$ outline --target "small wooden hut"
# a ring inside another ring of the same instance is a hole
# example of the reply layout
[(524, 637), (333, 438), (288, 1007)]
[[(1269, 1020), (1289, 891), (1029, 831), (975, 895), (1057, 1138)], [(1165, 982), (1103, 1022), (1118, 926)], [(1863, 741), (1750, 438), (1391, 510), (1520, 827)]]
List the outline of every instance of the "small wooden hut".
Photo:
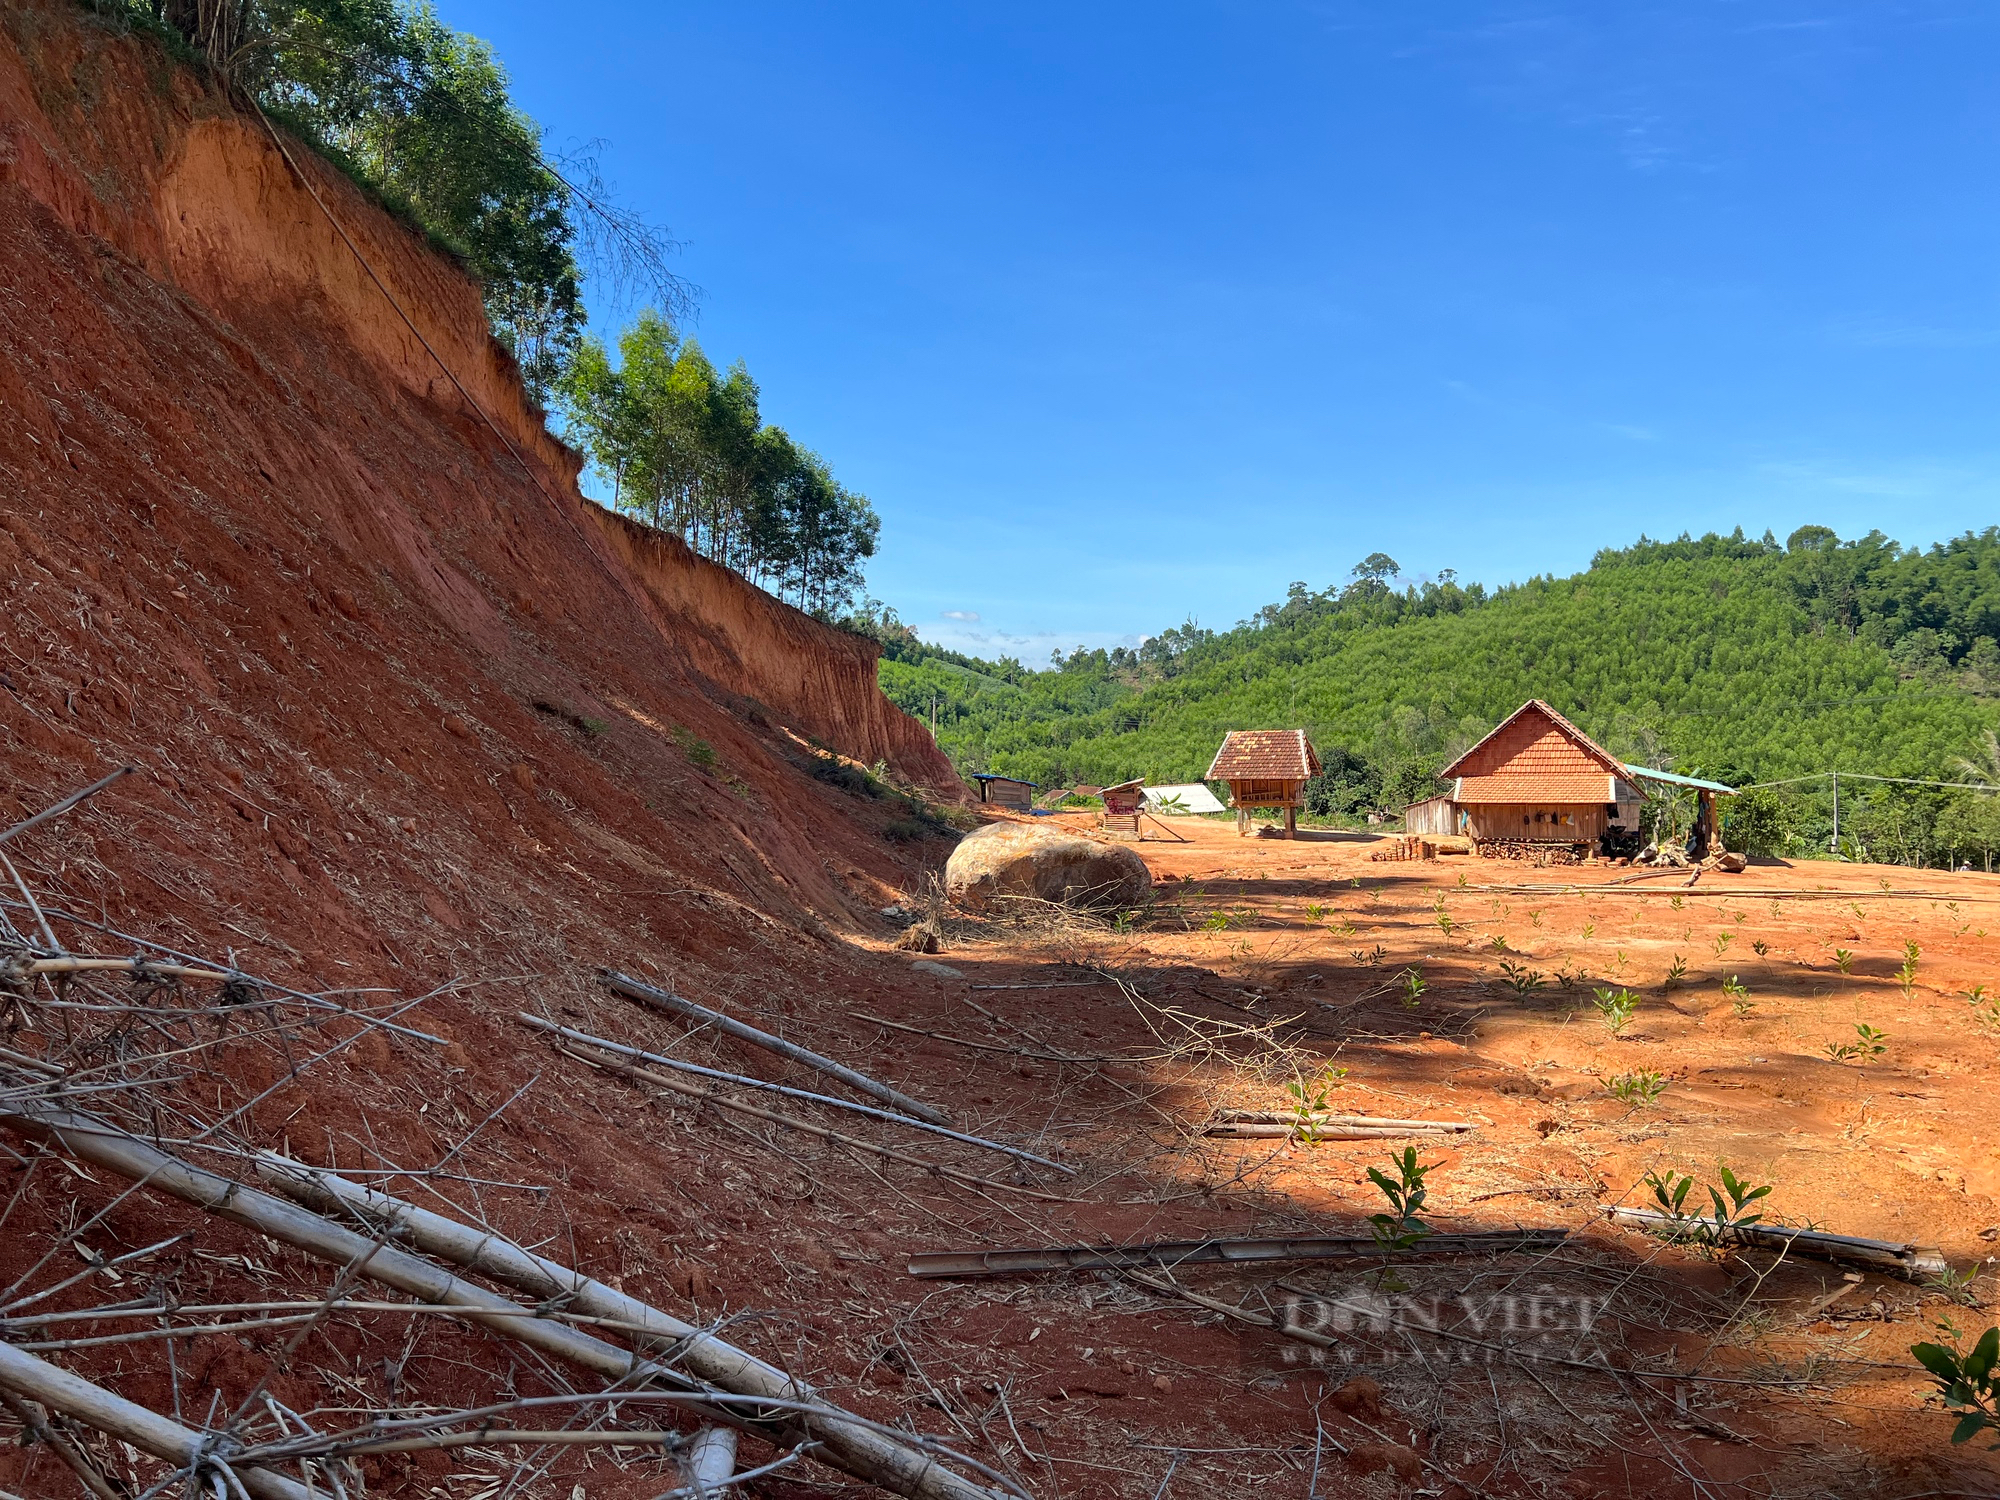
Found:
[(970, 778), (978, 784), (981, 802), (1025, 812), (1032, 811), (1034, 794), (1038, 784), (1021, 779), (986, 773), (976, 773)]
[(1545, 702), (1531, 699), (1486, 737), (1438, 774), (1451, 785), (1443, 795), (1412, 804), (1406, 814), (1406, 828), (1432, 835), (1460, 835), (1471, 839), (1478, 853), (1561, 863), (1584, 857), (1598, 846), (1608, 829), (1637, 831), (1640, 796), (1630, 770)]
[(1296, 837), (1297, 819), (1305, 783), (1320, 771), (1322, 765), (1302, 729), (1286, 730), (1230, 731), (1214, 758), (1204, 780), (1226, 782), (1230, 789), (1230, 804), (1236, 811), (1239, 836), (1249, 832), (1250, 810), (1259, 806), (1284, 809), (1286, 837)]
[(1120, 784), (1099, 789), (1105, 808), (1099, 819), (1100, 826), (1108, 832), (1130, 833), (1134, 838), (1143, 837), (1140, 819), (1143, 799), (1143, 778), (1137, 778)]

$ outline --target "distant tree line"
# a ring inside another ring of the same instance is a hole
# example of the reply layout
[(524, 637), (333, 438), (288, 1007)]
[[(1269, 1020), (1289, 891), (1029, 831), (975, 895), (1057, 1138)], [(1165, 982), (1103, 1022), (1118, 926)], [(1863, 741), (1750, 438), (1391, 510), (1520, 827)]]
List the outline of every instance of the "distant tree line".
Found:
[[(929, 649), (908, 630), (878, 669), (886, 692), (909, 711), (936, 715), (941, 745), (966, 769), (995, 770), (1042, 782), (1183, 781), (1202, 774), (1227, 728), (1306, 727), (1325, 767), (1305, 792), (1310, 810), (1336, 818), (1391, 811), (1436, 790), (1435, 772), (1530, 696), (1547, 698), (1622, 758), (1744, 785), (1831, 770), (1991, 785), (1972, 774), (2000, 720), (2000, 527), (1923, 548), (1902, 548), (1878, 532), (1845, 542), (1823, 527), (1804, 527), (1786, 540), (1710, 535), (1601, 551), (1585, 572), (1487, 590), (1444, 573), (1425, 583), (1404, 583), (1393, 558), (1371, 554), (1334, 587), (1291, 586), (1286, 597), (1222, 632), (1188, 622), (1131, 647), (1063, 652), (1043, 671)], [(2000, 853), (2000, 793), (1847, 782), (1841, 786), (1841, 852), (1927, 865)], [(1829, 790), (1817, 785), (1748, 795), (1725, 808), (1752, 846), (1797, 854), (1828, 853), (1832, 835)], [(884, 619), (857, 622), (880, 639)]]
[[(614, 202), (589, 151), (558, 158), (545, 151), (540, 127), (512, 101), (507, 74), (485, 42), (449, 27), (418, 0), (88, 0), (108, 23), (147, 31), (308, 144), (456, 260), (479, 282), (493, 335), (513, 354), (532, 399), (566, 418), (569, 434), (603, 470), (618, 506), (681, 535), (696, 549), (827, 615), (845, 606), (859, 585), (861, 561), (874, 553), (880, 525), (867, 501), (838, 485), (825, 462), (758, 417), (758, 388), (739, 364), (723, 375), (674, 328), (692, 309), (689, 287), (668, 268), (672, 237)], [(654, 306), (620, 337), (617, 368), (602, 343), (589, 337), (583, 294), (587, 271), (616, 296), (634, 293)]]

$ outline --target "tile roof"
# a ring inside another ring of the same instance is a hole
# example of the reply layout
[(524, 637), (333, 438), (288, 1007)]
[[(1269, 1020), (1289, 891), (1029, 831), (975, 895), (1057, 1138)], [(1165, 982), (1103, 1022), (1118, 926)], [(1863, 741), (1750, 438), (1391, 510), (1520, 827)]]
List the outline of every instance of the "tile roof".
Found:
[(1618, 783), (1627, 779), (1626, 768), (1546, 703), (1533, 699), (1439, 774), (1456, 782), (1453, 798), (1462, 803), (1602, 803), (1616, 800)]
[(1209, 780), (1305, 780), (1318, 773), (1321, 765), (1303, 730), (1228, 731), (1204, 779)]

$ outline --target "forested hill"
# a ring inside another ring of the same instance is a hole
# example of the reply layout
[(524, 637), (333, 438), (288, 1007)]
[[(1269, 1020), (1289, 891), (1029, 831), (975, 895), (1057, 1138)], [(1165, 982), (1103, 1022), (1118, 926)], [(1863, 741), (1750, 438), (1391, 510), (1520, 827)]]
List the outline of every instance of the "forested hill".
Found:
[(937, 720), (938, 739), (964, 770), (998, 770), (1049, 785), (1144, 775), (1157, 783), (1198, 778), (1227, 728), (1305, 726), (1328, 764), (1338, 811), (1391, 806), (1430, 790), (1430, 773), (1532, 695), (1549, 701), (1623, 757), (1749, 783), (1831, 769), (1964, 781), (2000, 711), (2000, 527), (1925, 549), (1902, 548), (1878, 533), (1851, 542), (1811, 526), (1780, 543), (1714, 535), (1601, 551), (1586, 572), (1487, 591), (1452, 579), (1398, 590), (1394, 562), (1376, 555), (1342, 586), (1317, 592), (1295, 583), (1286, 599), (1224, 633), (1177, 626), (1130, 650), (1078, 651), (1042, 672), (928, 648), (887, 611), (871, 610), (849, 622), (883, 640), (882, 685), (909, 713)]

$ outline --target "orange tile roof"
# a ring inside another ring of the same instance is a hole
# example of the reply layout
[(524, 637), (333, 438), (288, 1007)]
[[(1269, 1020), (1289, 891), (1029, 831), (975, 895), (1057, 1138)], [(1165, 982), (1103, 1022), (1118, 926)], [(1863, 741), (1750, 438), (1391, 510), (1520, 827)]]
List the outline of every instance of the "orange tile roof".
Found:
[(1627, 781), (1624, 766), (1545, 702), (1531, 700), (1439, 774), (1456, 782), (1453, 798), (1460, 803), (1552, 804), (1599, 803), (1617, 800), (1617, 783)]
[(1303, 730), (1228, 731), (1206, 775), (1206, 780), (1306, 780), (1320, 771), (1321, 765)]

